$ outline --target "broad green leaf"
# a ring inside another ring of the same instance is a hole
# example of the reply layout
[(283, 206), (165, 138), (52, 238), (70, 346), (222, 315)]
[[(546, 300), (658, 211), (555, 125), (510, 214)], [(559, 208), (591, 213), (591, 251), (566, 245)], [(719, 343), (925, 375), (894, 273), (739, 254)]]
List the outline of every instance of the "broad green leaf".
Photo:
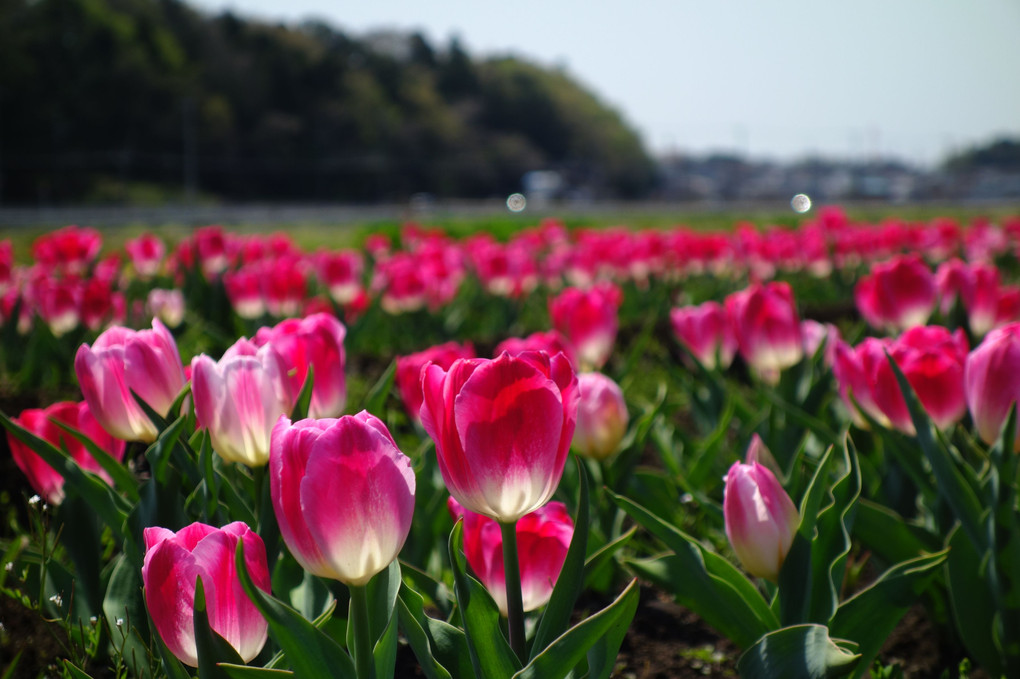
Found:
[(429, 679), (469, 679), (475, 676), (466, 637), (462, 630), (443, 621), (430, 618), (424, 612), (424, 600), (418, 592), (405, 585), (401, 588), (398, 606), (401, 626), (408, 638), (419, 664)]
[[(615, 659), (624, 635), (637, 609), (639, 592), (635, 578), (613, 603), (597, 613), (588, 617), (564, 633), (531, 659), (527, 666), (514, 675), (514, 679), (561, 679), (568, 676), (581, 661), (589, 657), (589, 676), (593, 678), (604, 679), (612, 671)], [(601, 641), (607, 641), (592, 656), (588, 655)]]
[(779, 626), (779, 621), (755, 586), (730, 563), (718, 555), (709, 551), (693, 538), (663, 521), (629, 499), (607, 491), (612, 500), (638, 522), (673, 549), (675, 554), (648, 560), (626, 561), (627, 565), (639, 575), (651, 579), (675, 596), (679, 602), (693, 610), (718, 631), (744, 649), (765, 634)]
[(269, 623), (269, 634), (285, 653), (288, 663), (298, 677), (309, 679), (339, 677), (343, 679), (357, 679), (353, 662), (341, 646), (290, 607), (255, 586), (247, 570), (243, 555), (243, 541), (238, 541), (235, 563), (237, 572), (245, 592)]
[(808, 624), (781, 628), (766, 635), (740, 656), (737, 667), (742, 679), (826, 679), (845, 676), (851, 673), (861, 660), (861, 656), (841, 648), (829, 636), (827, 628), (821, 625)]
[(70, 660), (64, 659), (63, 664), (65, 676), (71, 679), (93, 679), (91, 676), (73, 664)]
[(934, 554), (921, 556), (897, 564), (889, 569), (867, 588), (859, 592), (839, 606), (829, 626), (832, 635), (855, 642), (862, 659), (855, 673), (855, 677), (862, 677), (879, 651), (902, 617), (928, 587), (938, 568), (945, 562), (948, 550), (944, 550)]
[(221, 662), (245, 665), (244, 661), (226, 639), (213, 630), (208, 620), (203, 578), (197, 577), (196, 584), (193, 611), (194, 634), (199, 664), (199, 676), (203, 679), (223, 679), (226, 675), (219, 668), (217, 663)]
[(890, 564), (914, 558), (923, 553), (937, 551), (942, 540), (938, 535), (922, 526), (911, 523), (895, 512), (884, 506), (861, 498), (858, 503), (854, 526), (854, 536), (876, 554)]
[(583, 585), (590, 510), (588, 474), (579, 460), (577, 464), (580, 482), (580, 495), (574, 524), (575, 528), (564, 563), (545, 610), (538, 625), (529, 656), (533, 658), (568, 628), (574, 605)]
[(586, 559), (584, 567), (584, 586), (587, 587), (592, 580), (605, 566), (611, 562), (613, 558), (620, 549), (626, 545), (637, 532), (637, 527), (634, 526), (626, 532), (600, 548)]
[(465, 557), (462, 550), (463, 532), (463, 521), (458, 521), (451, 533), (449, 544), (450, 558), (454, 573), (457, 602), (464, 625), (475, 673), (479, 679), (510, 679), (520, 668), (520, 663), (500, 630), (500, 613), (495, 603), (483, 585), (466, 573)]
[(226, 663), (221, 663), (217, 666), (222, 672), (232, 679), (286, 679), (294, 676), (294, 672), (285, 670), (253, 667)]
[[(112, 642), (117, 649), (123, 644), (124, 659), (136, 677), (147, 677), (149, 668), (145, 659), (149, 652), (142, 640), (149, 638), (148, 618), (143, 597), (143, 586), (140, 568), (124, 553), (115, 558), (103, 602), (103, 613), (109, 623), (113, 637)], [(171, 679), (183, 679), (189, 675), (185, 672), (183, 676), (176, 672), (173, 664), (165, 660), (164, 664)], [(167, 651), (168, 655), (179, 667), (180, 663)]]
[(991, 555), (979, 553), (961, 526), (957, 526), (951, 534), (947, 542), (949, 553), (946, 564), (947, 582), (952, 613), (957, 630), (969, 654), (992, 676), (1005, 676), (1005, 664), (996, 647), (992, 633), (994, 612), (997, 608), (997, 603), (990, 591), (985, 577), (986, 561)]
[(51, 422), (68, 433), (85, 446), (89, 453), (113, 481), (114, 487), (126, 494), (129, 502), (138, 502), (138, 482), (127, 467), (93, 442), (87, 435), (59, 420), (51, 418)]
[(383, 413), (386, 400), (390, 394), (395, 379), (396, 365), (396, 361), (392, 361), (386, 370), (372, 387), (365, 399), (364, 404), (364, 409), (371, 413)]
[(290, 414), (290, 419), (295, 422), (307, 418), (313, 391), (314, 379), (314, 366), (309, 363), (307, 374), (299, 393), (295, 395), (295, 403)]

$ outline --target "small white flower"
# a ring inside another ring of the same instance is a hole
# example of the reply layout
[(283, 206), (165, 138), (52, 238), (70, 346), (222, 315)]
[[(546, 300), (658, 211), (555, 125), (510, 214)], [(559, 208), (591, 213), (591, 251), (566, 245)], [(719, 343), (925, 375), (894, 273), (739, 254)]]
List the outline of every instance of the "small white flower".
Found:
[(97, 620), (98, 621), (96, 616), (90, 616), (90, 624), (94, 626), (95, 625), (97, 624)]
[(5, 571), (10, 572), (12, 572), (14, 568), (14, 563), (12, 562), (6, 562), (4, 566)]
[(55, 594), (48, 599), (58, 607), (62, 606), (62, 596), (59, 594)]
[(41, 500), (41, 498), (39, 495), (35, 494), (29, 498), (29, 504), (33, 506), (37, 505)]
[(115, 622), (116, 627), (118, 627), (118, 628), (122, 627), (124, 622), (123, 618), (118, 617)]

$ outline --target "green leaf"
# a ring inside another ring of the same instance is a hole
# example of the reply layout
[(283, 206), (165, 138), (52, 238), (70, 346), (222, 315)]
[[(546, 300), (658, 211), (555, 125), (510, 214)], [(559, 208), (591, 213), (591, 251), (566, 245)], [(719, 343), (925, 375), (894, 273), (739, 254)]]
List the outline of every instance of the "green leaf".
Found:
[(474, 676), (466, 635), (463, 631), (443, 621), (430, 618), (424, 614), (424, 600), (418, 592), (405, 585), (401, 588), (398, 609), (401, 628), (405, 633), (423, 671), (429, 679), (469, 679)]
[(290, 414), (290, 419), (295, 422), (307, 418), (313, 391), (314, 379), (314, 366), (309, 363), (307, 374), (300, 391), (296, 396), (294, 406)]
[(696, 540), (660, 519), (629, 499), (607, 491), (612, 500), (638, 522), (673, 549), (674, 554), (654, 559), (624, 562), (638, 575), (652, 580), (674, 595), (679, 602), (691, 609), (718, 631), (743, 649), (748, 647), (765, 634), (779, 626), (779, 621), (759, 592), (750, 581), (725, 559), (706, 549)]
[[(114, 560), (103, 604), (103, 613), (110, 625), (113, 637), (112, 642), (116, 648), (120, 648), (122, 643), (124, 660), (133, 671), (134, 677), (148, 677), (148, 664), (145, 660), (148, 656), (148, 650), (142, 639), (149, 639), (148, 617), (143, 597), (143, 586), (140, 569), (127, 554), (122, 553)], [(183, 679), (172, 671), (172, 663), (164, 662), (171, 679)], [(170, 658), (179, 665), (179, 661), (167, 651)], [(190, 676), (184, 673), (184, 677)]]
[(985, 576), (986, 562), (992, 555), (978, 553), (973, 543), (959, 525), (950, 535), (947, 544), (950, 550), (946, 564), (947, 583), (952, 613), (957, 630), (969, 654), (992, 676), (1005, 676), (1006, 669), (1004, 660), (1000, 655), (993, 638), (993, 617), (998, 605), (990, 591)]
[(126, 494), (129, 502), (138, 502), (138, 482), (127, 467), (93, 442), (87, 435), (61, 421), (50, 417), (51, 422), (68, 433), (85, 446), (89, 453), (113, 481), (114, 487)]
[(239, 540), (235, 560), (236, 569), (242, 585), (246, 593), (268, 622), (269, 634), (284, 652), (291, 667), (297, 676), (306, 679), (339, 677), (343, 679), (357, 679), (353, 662), (340, 645), (287, 605), (256, 587), (247, 571), (243, 555), (243, 541)]
[(911, 559), (922, 553), (936, 551), (940, 545), (942, 538), (930, 530), (910, 522), (892, 510), (882, 505), (861, 498), (858, 503), (854, 526), (854, 536), (870, 550), (878, 555), (887, 562), (894, 563)]
[(91, 676), (73, 664), (70, 660), (64, 659), (63, 662), (64, 672), (64, 676), (73, 679), (93, 679)]
[(221, 679), (226, 675), (217, 667), (218, 662), (245, 665), (244, 661), (228, 641), (211, 628), (208, 618), (203, 579), (198, 576), (196, 583), (193, 611), (194, 634), (197, 648), (199, 676), (203, 679)]
[(592, 580), (613, 558), (620, 549), (628, 544), (631, 539), (637, 532), (637, 527), (634, 526), (623, 534), (603, 546), (586, 559), (584, 567), (584, 587), (587, 587)]
[(294, 672), (279, 669), (261, 668), (225, 663), (220, 663), (218, 666), (222, 672), (232, 679), (284, 679), (294, 676)]
[(386, 370), (373, 386), (365, 398), (364, 405), (364, 409), (371, 413), (380, 413), (384, 412), (385, 403), (390, 393), (395, 379), (396, 367), (396, 361), (392, 361)]
[(574, 523), (575, 528), (564, 563), (545, 610), (538, 625), (529, 656), (533, 658), (567, 629), (574, 605), (583, 585), (590, 510), (589, 491), (589, 477), (584, 467), (577, 459), (577, 464), (580, 483), (578, 508)]
[(852, 672), (861, 659), (860, 655), (846, 651), (831, 639), (825, 626), (811, 624), (785, 627), (766, 635), (740, 656), (737, 667), (742, 679), (825, 679), (844, 676)]
[(520, 663), (500, 630), (500, 613), (495, 603), (483, 585), (467, 574), (465, 559), (461, 546), (463, 538), (463, 521), (458, 521), (451, 533), (449, 544), (450, 558), (454, 573), (456, 596), (464, 626), (475, 674), (480, 679), (510, 679), (520, 668)]
[(531, 659), (527, 666), (514, 675), (514, 679), (561, 679), (568, 676), (577, 664), (589, 656), (589, 677), (601, 679), (608, 677), (613, 668), (615, 659), (627, 629), (637, 609), (639, 592), (635, 578), (613, 603), (597, 613), (590, 616), (564, 633)]
[(862, 676), (902, 617), (926, 589), (937, 572), (937, 568), (945, 562), (949, 550), (944, 550), (934, 554), (921, 556), (897, 564), (890, 568), (868, 587), (842, 603), (837, 610), (829, 627), (833, 635), (856, 642), (862, 659), (855, 676)]

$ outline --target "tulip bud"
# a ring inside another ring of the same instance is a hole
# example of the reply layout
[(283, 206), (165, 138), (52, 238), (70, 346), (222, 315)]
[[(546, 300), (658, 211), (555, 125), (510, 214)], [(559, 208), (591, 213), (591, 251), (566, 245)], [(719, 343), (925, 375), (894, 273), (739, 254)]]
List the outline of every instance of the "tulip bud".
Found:
[(870, 326), (880, 329), (895, 331), (925, 324), (936, 306), (936, 285), (934, 275), (925, 263), (916, 255), (897, 256), (886, 262), (875, 264), (868, 275), (860, 279), (855, 290), (855, 301), (859, 310)]
[(697, 306), (678, 307), (671, 310), (670, 317), (673, 330), (678, 340), (709, 370), (717, 367), (724, 370), (730, 366), (737, 349), (737, 341), (732, 324), (723, 307), (715, 301), (709, 301)]
[(745, 361), (766, 380), (772, 382), (778, 381), (781, 371), (798, 363), (803, 358), (803, 341), (799, 318), (794, 303), (793, 292), (788, 283), (773, 282), (764, 285), (756, 284), (728, 296), (725, 301), (725, 307), (733, 325), (737, 339), (739, 350)]
[(511, 523), (546, 503), (551, 497), (560, 481), (574, 431), (577, 414), (577, 380), (566, 358), (561, 354), (552, 357), (540, 352), (511, 356), (505, 353), (496, 359), (460, 359), (446, 371), (432, 363), (422, 371), (423, 401), (421, 412), (422, 425), (435, 442), (440, 471), (451, 494), (466, 508), (505, 523)]
[[(524, 516), (516, 523), (516, 531), (524, 612), (532, 611), (547, 603), (562, 569), (573, 536), (574, 524), (563, 503), (550, 502)], [(454, 518), (464, 518), (464, 549), (467, 562), (494, 599), (502, 615), (507, 616), (507, 602), (501, 528), (498, 522), (488, 517), (466, 510), (450, 496), (447, 506)]]
[(175, 533), (165, 528), (150, 527), (143, 530), (146, 549), (142, 570), (147, 608), (157, 631), (169, 650), (182, 662), (193, 667), (199, 666), (194, 630), (194, 601), (197, 579), (201, 578), (205, 593), (210, 627), (230, 644), (246, 663), (258, 655), (267, 640), (268, 624), (243, 590), (235, 565), (235, 554), (238, 541), (243, 541), (246, 568), (254, 584), (266, 593), (270, 592), (270, 580), (264, 543), (260, 537), (241, 521), (219, 528), (196, 522)]
[(396, 558), (409, 532), (414, 506), (415, 479), (409, 458), (399, 450), (386, 427), (378, 418), (364, 411), (357, 415), (331, 419), (306, 419), (294, 423), (282, 416), (273, 429), (269, 468), (271, 497), (282, 537), (297, 561), (313, 575), (335, 579), (350, 585), (364, 585)]
[(578, 376), (578, 390), (579, 396), (577, 418), (573, 441), (573, 446), (579, 454), (599, 460), (605, 459), (615, 452), (626, 432), (628, 421), (628, 413), (623, 393), (618, 384), (608, 377), (600, 373), (583, 373)]
[(622, 293), (618, 287), (610, 283), (602, 283), (585, 291), (575, 288), (568, 288), (549, 300), (549, 310), (553, 326), (567, 337), (576, 349), (581, 367), (600, 369), (607, 361), (612, 351), (618, 327), (618, 309), (622, 301)]
[[(964, 378), (966, 401), (978, 434), (983, 441), (990, 444), (997, 440), (1001, 429), (1014, 403), (1020, 400), (1020, 380), (1016, 379), (1020, 371), (1020, 323), (1013, 323), (989, 332), (983, 342), (970, 353), (966, 360)], [(1015, 451), (1020, 451), (1020, 431), (1013, 443)]]
[(171, 406), (185, 383), (183, 367), (174, 338), (160, 321), (153, 319), (152, 330), (133, 331), (119, 326), (111, 327), (98, 337), (91, 348), (86, 343), (80, 346), (75, 357), (74, 368), (86, 402), (98, 422), (113, 436), (128, 441), (136, 440), (151, 443), (157, 436), (157, 429), (132, 396), (132, 390), (160, 415), (167, 416)]
[(749, 449), (746, 463), (734, 462), (727, 475), (724, 492), (724, 517), (726, 534), (735, 552), (746, 570), (753, 575), (777, 582), (781, 567), (791, 546), (800, 522), (799, 513), (790, 498), (771, 471), (758, 462), (758, 447), (763, 445), (756, 434)]

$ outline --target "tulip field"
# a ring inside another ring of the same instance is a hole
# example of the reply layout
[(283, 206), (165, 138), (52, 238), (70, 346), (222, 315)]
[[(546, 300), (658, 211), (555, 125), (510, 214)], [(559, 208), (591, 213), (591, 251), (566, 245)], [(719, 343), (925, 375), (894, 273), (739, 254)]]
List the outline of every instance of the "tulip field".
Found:
[[(24, 243), (0, 241), (0, 652), (0, 678), (41, 677), (456, 679), (656, 677), (1020, 677), (1020, 276), (1020, 217), (857, 220), (830, 206), (791, 226), (740, 223), (719, 228), (571, 228), (549, 219), (498, 238), (482, 230), (466, 236), (416, 224), (365, 235), (352, 247), (300, 247), (287, 233), (257, 234), (210, 226), (172, 237), (150, 231), (111, 246), (98, 230), (70, 225)], [(930, 642), (903, 648), (912, 631)]]

